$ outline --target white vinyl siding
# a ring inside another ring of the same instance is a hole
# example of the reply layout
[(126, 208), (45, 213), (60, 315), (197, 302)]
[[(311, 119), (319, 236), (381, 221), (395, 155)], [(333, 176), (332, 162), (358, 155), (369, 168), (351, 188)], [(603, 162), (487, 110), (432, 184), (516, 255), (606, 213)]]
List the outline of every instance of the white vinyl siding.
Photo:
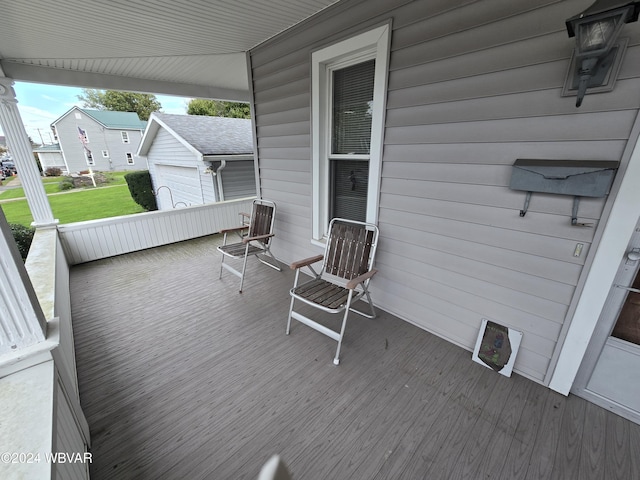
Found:
[(256, 192), (255, 173), (253, 160), (243, 160), (239, 161), (236, 160), (232, 161), (228, 161), (224, 169), (221, 173), (222, 183), (225, 201), (255, 196)]
[(72, 480), (76, 479), (81, 480), (89, 478), (89, 460), (93, 457), (84, 457), (87, 450), (82, 434), (72, 411), (62, 383), (59, 378), (56, 381), (55, 395), (56, 397), (54, 403), (56, 411), (55, 428), (55, 448), (54, 453), (59, 452), (69, 454), (75, 459), (78, 454), (84, 459), (87, 458), (87, 461), (67, 462), (56, 463), (54, 468), (56, 473), (55, 478), (62, 478)]
[[(295, 28), (251, 51), (262, 197), (277, 201), (279, 214), (273, 250), (286, 263), (318, 252), (308, 241), (312, 231), (313, 199), (308, 190), (313, 186), (312, 96), (309, 60), (311, 53), (393, 18), (378, 218), (381, 237), (377, 260), (378, 273), (371, 284), (374, 301), (382, 308), (468, 349), (472, 349), (483, 317), (525, 332), (514, 371), (544, 384), (549, 381), (547, 374), (562, 339), (592, 253), (591, 245), (601, 225), (606, 198), (582, 199), (578, 213), (579, 221), (594, 223), (593, 229), (570, 226), (572, 197), (534, 194), (526, 217), (518, 216), (526, 194), (508, 189), (512, 165), (517, 158), (620, 160), (640, 105), (640, 30), (629, 28), (622, 33), (631, 39), (614, 92), (589, 95), (577, 111), (574, 98), (560, 96), (573, 48), (564, 28), (564, 21), (585, 6), (570, 2), (515, 0), (507, 2), (406, 2), (398, 0), (372, 0), (368, 2), (342, 2), (323, 12), (302, 28)], [(580, 257), (573, 256), (577, 242), (585, 245)]]

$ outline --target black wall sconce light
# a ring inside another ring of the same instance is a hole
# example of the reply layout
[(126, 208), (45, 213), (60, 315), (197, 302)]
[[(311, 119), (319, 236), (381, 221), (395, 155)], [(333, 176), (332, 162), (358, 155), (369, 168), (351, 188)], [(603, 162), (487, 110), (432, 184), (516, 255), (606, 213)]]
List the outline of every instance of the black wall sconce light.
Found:
[(640, 11), (640, 1), (616, 0), (596, 0), (592, 5), (582, 12), (566, 20), (566, 25), (569, 37), (576, 37), (576, 44), (572, 66), (567, 83), (572, 82), (568, 89), (577, 91), (576, 107), (580, 106), (588, 88), (600, 87), (616, 79), (611, 79), (611, 72), (616, 70), (616, 62), (618, 69), (622, 54), (623, 46), (616, 45), (616, 41), (625, 23), (637, 22)]

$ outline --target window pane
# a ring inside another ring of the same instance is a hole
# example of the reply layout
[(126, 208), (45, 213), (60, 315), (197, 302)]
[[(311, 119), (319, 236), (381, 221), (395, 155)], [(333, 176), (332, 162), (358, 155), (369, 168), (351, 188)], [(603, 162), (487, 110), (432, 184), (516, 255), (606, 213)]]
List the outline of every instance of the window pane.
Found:
[(339, 217), (364, 222), (366, 219), (367, 197), (369, 161), (345, 160), (331, 160), (331, 183), (332, 187), (331, 198), (331, 218)]
[(370, 154), (371, 123), (373, 102), (373, 95), (375, 64), (374, 60), (365, 62), (344, 68), (333, 72), (333, 99), (332, 154)]

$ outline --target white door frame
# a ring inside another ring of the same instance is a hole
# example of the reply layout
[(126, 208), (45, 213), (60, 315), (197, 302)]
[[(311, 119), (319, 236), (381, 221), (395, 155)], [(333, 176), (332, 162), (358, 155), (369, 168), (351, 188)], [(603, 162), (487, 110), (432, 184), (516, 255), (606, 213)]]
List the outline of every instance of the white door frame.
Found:
[[(640, 411), (629, 408), (617, 394), (615, 388), (608, 388), (617, 383), (613, 379), (617, 375), (610, 375), (607, 365), (611, 366), (611, 359), (622, 368), (628, 370), (619, 370), (635, 374), (637, 367), (640, 347), (610, 336), (627, 298), (628, 291), (617, 285), (628, 286), (632, 285), (640, 266), (640, 260), (631, 260), (625, 255), (621, 260), (615, 279), (603, 308), (587, 351), (571, 391), (577, 395), (635, 422), (640, 424)], [(625, 252), (640, 248), (640, 218), (636, 224), (632, 237)], [(599, 364), (601, 369), (595, 381), (591, 381)], [(637, 366), (622, 365), (623, 360)], [(602, 355), (610, 360), (601, 360)]]
[[(640, 215), (640, 141), (638, 136), (640, 131), (640, 115), (637, 115), (630, 136), (630, 140), (624, 152), (618, 175), (622, 175), (621, 181), (616, 178), (619, 187), (587, 277), (565, 338), (549, 384), (550, 388), (567, 396), (573, 385), (590, 342), (596, 333), (596, 327), (615, 277)], [(615, 194), (615, 185), (611, 194)]]

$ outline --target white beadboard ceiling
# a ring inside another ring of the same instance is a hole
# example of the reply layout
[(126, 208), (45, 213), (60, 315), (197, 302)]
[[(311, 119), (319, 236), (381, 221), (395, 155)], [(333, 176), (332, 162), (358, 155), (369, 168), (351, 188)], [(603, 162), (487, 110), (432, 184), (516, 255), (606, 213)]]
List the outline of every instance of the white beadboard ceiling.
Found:
[(97, 88), (117, 89), (236, 100), (248, 100), (246, 51), (337, 2), (333, 0), (52, 0), (1, 1), (0, 5), (0, 73), (17, 80)]

